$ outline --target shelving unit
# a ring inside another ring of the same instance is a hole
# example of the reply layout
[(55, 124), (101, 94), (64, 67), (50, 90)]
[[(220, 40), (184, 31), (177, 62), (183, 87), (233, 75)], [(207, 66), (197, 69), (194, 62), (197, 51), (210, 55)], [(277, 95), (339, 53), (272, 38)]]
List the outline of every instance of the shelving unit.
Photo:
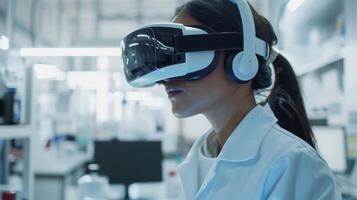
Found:
[(319, 58), (310, 62), (306, 64), (301, 65), (297, 65), (295, 71), (298, 77), (305, 75), (309, 73), (311, 73), (328, 66), (336, 62), (344, 59), (344, 56), (341, 50), (337, 52), (330, 55)]
[[(34, 149), (33, 138), (35, 134), (35, 129), (33, 124), (30, 118), (34, 114), (30, 112), (35, 112), (31, 107), (31, 103), (34, 97), (32, 96), (31, 89), (25, 91), (27, 92), (23, 95), (21, 111), (23, 113), (21, 122), (24, 124), (18, 125), (0, 125), (0, 140), (10, 140), (15, 139), (23, 141), (22, 158), (23, 166), (22, 170), (21, 185), (0, 185), (0, 192), (10, 189), (15, 189), (15, 191), (18, 191), (17, 196), (22, 200), (33, 200), (34, 175), (33, 164), (33, 153)], [(27, 73), (28, 73), (24, 81), (24, 87), (31, 87), (32, 83), (32, 70), (28, 70)], [(6, 157), (5, 158), (5, 165), (8, 165)], [(7, 156), (8, 151), (5, 151), (5, 152)]]
[(306, 0), (294, 11), (286, 9), (280, 20), (279, 27), (281, 38), (280, 38), (283, 54), (287, 56), (293, 67), (300, 82), (305, 101), (305, 105), (310, 118), (327, 118), (330, 124), (339, 125), (347, 125), (348, 118), (347, 113), (349, 108), (345, 102), (347, 89), (346, 84), (346, 60), (348, 60), (348, 45), (347, 32), (350, 27), (347, 23), (346, 12), (347, 6), (344, 4), (349, 0), (340, 1), (328, 0), (321, 2), (310, 0)]
[(24, 163), (23, 167), (22, 182), (21, 186), (15, 185), (14, 186), (10, 185), (5, 185), (0, 186), (0, 190), (6, 190), (6, 188), (14, 188), (12, 187), (18, 188), (19, 192), (20, 199), (32, 200), (33, 185), (34, 181), (34, 176), (32, 160), (31, 158), (33, 149), (32, 146), (32, 141), (33, 129), (30, 125), (15, 126), (0, 126), (0, 140), (21, 139), (24, 141), (23, 156), (23, 161)]
[(11, 139), (30, 139), (32, 131), (32, 129), (30, 126), (24, 125), (17, 126), (13, 126), (7, 125), (9, 126), (0, 126), (0, 139), (6, 139), (4, 140)]

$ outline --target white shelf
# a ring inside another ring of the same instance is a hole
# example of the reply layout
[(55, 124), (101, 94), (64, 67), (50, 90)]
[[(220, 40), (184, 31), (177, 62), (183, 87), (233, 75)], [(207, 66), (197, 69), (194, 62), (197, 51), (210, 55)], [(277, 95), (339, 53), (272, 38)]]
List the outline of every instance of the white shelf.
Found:
[(31, 126), (25, 125), (12, 125), (14, 126), (8, 125), (4, 125), (6, 126), (0, 126), (0, 139), (28, 139), (30, 138), (32, 134), (32, 130)]
[(324, 56), (304, 65), (296, 66), (295, 70), (297, 76), (301, 76), (317, 70), (327, 66), (340, 60), (344, 59), (344, 56), (342, 52), (340, 51), (338, 52), (337, 52), (328, 56)]
[(291, 12), (287, 13), (293, 16), (298, 16), (300, 23), (300, 24), (319, 23), (323, 23), (328, 22), (339, 14), (343, 11), (343, 5), (344, 4), (339, 1), (333, 0), (324, 0), (323, 3), (319, 1), (309, 0), (305, 0), (305, 1), (295, 12)]
[(18, 192), (16, 191), (21, 191), (22, 187), (21, 185), (0, 185), (0, 192), (5, 191), (14, 191)]

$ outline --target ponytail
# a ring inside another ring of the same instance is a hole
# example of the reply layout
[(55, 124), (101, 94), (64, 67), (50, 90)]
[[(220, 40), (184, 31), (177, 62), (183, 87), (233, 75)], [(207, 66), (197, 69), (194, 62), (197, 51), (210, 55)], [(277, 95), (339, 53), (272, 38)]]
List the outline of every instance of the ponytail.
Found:
[(272, 90), (270, 96), (266, 99), (278, 119), (278, 124), (283, 128), (294, 134), (309, 144), (314, 148), (316, 148), (312, 131), (311, 127), (308, 120), (302, 96), (298, 82), (297, 78), (293, 69), (288, 61), (285, 57), (280, 54), (278, 54), (272, 64), (273, 64), (275, 72), (275, 82)]

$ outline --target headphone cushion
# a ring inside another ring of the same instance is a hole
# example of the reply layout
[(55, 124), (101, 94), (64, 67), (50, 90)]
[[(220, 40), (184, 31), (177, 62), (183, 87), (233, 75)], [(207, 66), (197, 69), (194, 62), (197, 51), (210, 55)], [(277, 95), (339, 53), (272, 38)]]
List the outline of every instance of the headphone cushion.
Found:
[(234, 74), (238, 77), (238, 79), (246, 81), (252, 80), (256, 75), (258, 71), (259, 65), (259, 63), (257, 58), (254, 54), (254, 56), (250, 56), (247, 54), (243, 52), (241, 52), (235, 56), (232, 62), (233, 70)]
[(227, 75), (230, 80), (237, 82), (241, 84), (245, 83), (248, 81), (244, 81), (238, 78), (235, 74), (233, 70), (233, 68), (236, 68), (240, 66), (233, 66), (234, 64), (233, 62), (237, 54), (238, 53), (229, 53), (231, 54), (226, 54), (225, 61), (225, 70)]

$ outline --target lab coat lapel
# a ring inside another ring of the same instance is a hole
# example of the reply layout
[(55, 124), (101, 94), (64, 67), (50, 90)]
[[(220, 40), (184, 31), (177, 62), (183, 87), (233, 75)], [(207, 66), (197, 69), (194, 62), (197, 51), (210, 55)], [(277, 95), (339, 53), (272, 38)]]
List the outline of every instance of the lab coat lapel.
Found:
[(258, 155), (260, 147), (266, 135), (276, 123), (277, 119), (273, 113), (269, 105), (262, 106), (258, 104), (254, 109), (249, 112), (235, 129), (230, 136), (223, 147), (219, 156), (218, 155), (218, 160), (236, 162), (243, 162), (248, 161), (254, 158)]
[(197, 173), (198, 168), (197, 163), (190, 161), (184, 161), (178, 168), (178, 173), (180, 177), (181, 181), (181, 185), (182, 191), (184, 195), (186, 200), (193, 200), (196, 194), (197, 190), (197, 181), (198, 171)]
[(198, 179), (197, 181), (198, 173), (198, 162), (197, 164), (198, 159), (197, 154), (198, 150), (204, 139), (206, 135), (210, 133), (212, 130), (211, 128), (208, 132), (197, 139), (191, 148), (185, 160), (178, 166), (177, 170), (181, 180), (181, 187), (183, 190), (184, 195), (186, 200), (194, 200), (198, 189)]
[(214, 177), (215, 177), (216, 173), (216, 169), (218, 164), (217, 163), (219, 162), (215, 161), (211, 168), (208, 172), (199, 190), (196, 195), (196, 200), (200, 199), (200, 197), (202, 194), (206, 189), (211, 182)]

